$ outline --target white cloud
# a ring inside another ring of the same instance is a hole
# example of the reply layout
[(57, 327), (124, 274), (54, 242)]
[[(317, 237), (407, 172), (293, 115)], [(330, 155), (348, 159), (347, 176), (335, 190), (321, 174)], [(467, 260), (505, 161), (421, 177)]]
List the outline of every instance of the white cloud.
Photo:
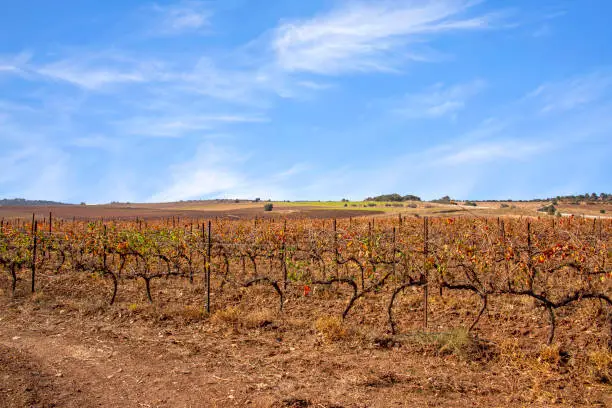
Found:
[(138, 135), (152, 137), (179, 137), (192, 132), (213, 130), (223, 125), (246, 123), (263, 123), (268, 121), (267, 118), (259, 116), (243, 116), (235, 114), (231, 115), (196, 115), (190, 116), (177, 114), (173, 116), (138, 117), (130, 119), (117, 123), (119, 131), (128, 134)]
[(407, 118), (422, 118), (455, 117), (460, 110), (464, 109), (468, 100), (473, 97), (484, 89), (486, 83), (481, 80), (476, 80), (468, 83), (451, 86), (444, 86), (444, 84), (437, 84), (424, 91), (417, 94), (409, 95), (400, 103), (401, 107), (395, 109), (395, 112)]
[(8, 57), (4, 56), (0, 56), (0, 74), (4, 73), (7, 74), (23, 74), (22, 66), (26, 64), (31, 57), (30, 53), (23, 52), (13, 56)]
[(69, 145), (82, 148), (97, 149), (105, 150), (110, 151), (117, 151), (120, 147), (120, 143), (117, 139), (102, 135), (98, 134), (94, 134), (84, 137), (77, 137), (73, 139), (68, 142)]
[(108, 52), (75, 54), (68, 58), (58, 60), (54, 62), (37, 66), (31, 65), (27, 68), (32, 72), (50, 79), (64, 81), (88, 90), (100, 90), (115, 85), (122, 85), (146, 82), (165, 79), (164, 72), (160, 63), (150, 60), (138, 60), (116, 51)]
[(0, 190), (4, 197), (22, 197), (34, 199), (63, 200), (68, 194), (68, 182), (70, 178), (70, 173), (68, 169), (70, 156), (62, 150), (55, 147), (44, 145), (28, 145), (20, 148), (11, 150), (0, 156)]
[(170, 178), (168, 185), (148, 199), (152, 202), (165, 202), (206, 197), (212, 195), (219, 195), (244, 183), (244, 177), (235, 169), (244, 159), (234, 152), (209, 144), (202, 144), (198, 149), (193, 158), (189, 161), (171, 166), (169, 170)]
[(549, 82), (542, 85), (527, 95), (525, 99), (527, 101), (533, 100), (539, 104), (541, 113), (558, 113), (573, 110), (593, 103), (603, 99), (608, 96), (612, 85), (612, 72), (608, 70), (597, 71), (556, 82)]
[(212, 11), (207, 7), (206, 3), (197, 1), (183, 1), (176, 4), (162, 6), (157, 4), (153, 5), (152, 10), (156, 16), (156, 20), (153, 28), (151, 34), (158, 35), (175, 35), (193, 32), (199, 32), (210, 26), (210, 19), (212, 15)]
[[(503, 160), (522, 161), (527, 159), (550, 148), (550, 143), (540, 142), (531, 142), (515, 140), (503, 140), (499, 141), (479, 143), (460, 147), (455, 146), (444, 148), (445, 153), (430, 162), (434, 165), (454, 166), (466, 164), (469, 165), (478, 164)], [(435, 148), (436, 156), (441, 153)]]
[(278, 64), (287, 71), (304, 71), (322, 74), (337, 74), (351, 72), (395, 71), (403, 63), (410, 60), (417, 61), (427, 60), (428, 56), (422, 50), (430, 35), (449, 32), (481, 29), (489, 27), (494, 15), (484, 15), (472, 18), (461, 16), (478, 2), (466, 0), (441, 0), (397, 1), (381, 0), (364, 2), (348, 2), (342, 7), (320, 16), (304, 21), (285, 22), (276, 30), (273, 45)]

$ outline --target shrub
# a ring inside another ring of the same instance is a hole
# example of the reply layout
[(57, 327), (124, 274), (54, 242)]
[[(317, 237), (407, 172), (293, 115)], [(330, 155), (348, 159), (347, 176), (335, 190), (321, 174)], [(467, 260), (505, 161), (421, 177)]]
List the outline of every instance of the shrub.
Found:
[(610, 384), (612, 381), (612, 353), (608, 351), (599, 351), (597, 352), (593, 352), (588, 355), (588, 370), (591, 376), (597, 381), (606, 384)]
[(241, 313), (237, 307), (228, 307), (222, 310), (217, 310), (212, 317), (212, 322), (216, 324), (223, 323), (221, 324), (234, 325), (239, 322)]
[(556, 211), (556, 208), (552, 204), (540, 208), (536, 211), (541, 212), (545, 212), (550, 215), (555, 215)]
[(273, 204), (271, 203), (266, 203), (264, 206), (264, 211), (268, 211), (268, 212), (273, 210)]
[(605, 214), (606, 212), (606, 210), (605, 209), (601, 209), (600, 212), (601, 214)]
[(500, 208), (508, 208), (511, 206), (507, 205), (509, 204), (503, 203), (501, 205), (500, 203)]
[(451, 203), (452, 200), (451, 199), (449, 196), (445, 196), (439, 199), (433, 200), (431, 201), (435, 203), (447, 204)]
[(317, 319), (315, 323), (315, 328), (318, 334), (321, 335), (326, 342), (333, 342), (344, 339), (348, 336), (348, 332), (342, 321), (341, 317), (325, 316)]
[(464, 205), (468, 206), (472, 206), (475, 207), (478, 205), (474, 202), (470, 201), (466, 201), (464, 204)]

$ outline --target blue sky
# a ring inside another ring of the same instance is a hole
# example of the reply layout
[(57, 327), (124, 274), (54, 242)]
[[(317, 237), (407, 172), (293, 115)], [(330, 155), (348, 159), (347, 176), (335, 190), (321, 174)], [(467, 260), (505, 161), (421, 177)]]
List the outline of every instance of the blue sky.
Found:
[(566, 1), (382, 0), (228, 0), (206, 1), (66, 0), (0, 0), (0, 198), (19, 197), (93, 203), (116, 201), (165, 201), (209, 198), (352, 199), (392, 192), (418, 195), (426, 199), (448, 195), (460, 199), (516, 199), (591, 192), (612, 192), (612, 24), (612, 2), (605, 0)]

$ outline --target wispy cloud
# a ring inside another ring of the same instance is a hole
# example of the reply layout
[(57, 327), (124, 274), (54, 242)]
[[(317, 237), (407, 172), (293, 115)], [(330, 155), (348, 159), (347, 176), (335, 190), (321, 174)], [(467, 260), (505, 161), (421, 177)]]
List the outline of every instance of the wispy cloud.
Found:
[(23, 52), (17, 55), (9, 56), (0, 56), (0, 74), (23, 74), (22, 66), (26, 64), (31, 57), (31, 53)]
[(150, 34), (164, 36), (203, 32), (210, 27), (210, 19), (213, 14), (205, 2), (195, 1), (183, 1), (177, 4), (164, 5), (154, 4), (151, 8), (153, 13), (154, 21), (150, 30)]
[[(70, 155), (55, 147), (46, 145), (29, 145), (17, 150), (0, 153), (0, 169), (4, 169), (0, 173), (0, 187), (2, 187), (2, 197), (22, 197), (41, 198), (53, 200), (62, 200), (69, 195), (67, 187), (70, 178), (69, 163)], [(19, 186), (17, 190), (11, 191), (11, 187)]]
[(243, 176), (234, 168), (245, 159), (235, 153), (223, 148), (218, 147), (212, 144), (202, 144), (198, 149), (193, 158), (186, 162), (170, 166), (170, 179), (165, 187), (150, 197), (148, 201), (157, 202), (183, 200), (206, 197), (213, 195), (219, 195), (237, 187), (243, 183)]
[(450, 32), (482, 29), (490, 27), (499, 16), (490, 14), (473, 17), (464, 17), (465, 13), (479, 2), (460, 0), (389, 1), (346, 2), (343, 6), (328, 13), (308, 20), (284, 22), (275, 32), (273, 46), (279, 66), (288, 71), (304, 71), (322, 74), (337, 74), (349, 72), (368, 72), (395, 71), (406, 61), (422, 61), (428, 59), (425, 45), (432, 35)]
[(590, 104), (598, 101), (609, 95), (612, 87), (612, 71), (608, 69), (595, 71), (590, 73), (573, 77), (565, 80), (554, 82), (550, 82), (543, 84), (526, 96), (525, 101), (536, 101), (540, 108), (540, 113), (556, 113), (573, 110)]
[(435, 85), (420, 93), (409, 95), (399, 102), (400, 107), (396, 108), (395, 112), (407, 118), (430, 118), (449, 117), (454, 118), (466, 105), (468, 101), (483, 90), (486, 84), (483, 80), (475, 80), (467, 83), (449, 86), (440, 83)]
[(156, 80), (163, 80), (166, 74), (160, 62), (153, 60), (139, 60), (117, 51), (107, 51), (98, 53), (76, 52), (68, 57), (59, 59), (51, 63), (36, 65), (31, 63), (26, 67), (29, 71), (52, 80), (61, 81), (89, 90), (95, 90), (99, 91), (112, 86), (144, 83)]
[(195, 132), (210, 131), (218, 128), (222, 125), (227, 125), (245, 123), (251, 123), (251, 124), (268, 122), (267, 118), (260, 116), (241, 116), (235, 114), (231, 115), (210, 115), (188, 116), (181, 115), (161, 117), (138, 117), (119, 122), (117, 123), (118, 131), (129, 134), (151, 137), (178, 137)]
[(500, 140), (502, 141), (484, 142), (462, 146), (446, 146), (441, 149), (433, 149), (437, 159), (431, 160), (431, 165), (456, 166), (466, 164), (472, 165), (493, 162), (500, 160), (523, 161), (527, 160), (532, 156), (545, 151), (552, 147), (551, 143), (513, 140)]
[(115, 138), (113, 138), (99, 134), (93, 134), (93, 135), (77, 137), (68, 141), (68, 145), (78, 147), (80, 148), (97, 149), (112, 151), (117, 151), (120, 147), (120, 141)]

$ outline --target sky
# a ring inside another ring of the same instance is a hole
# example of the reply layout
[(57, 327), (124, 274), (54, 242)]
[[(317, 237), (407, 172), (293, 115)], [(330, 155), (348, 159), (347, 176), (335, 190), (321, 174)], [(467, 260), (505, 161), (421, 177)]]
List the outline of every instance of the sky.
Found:
[(457, 199), (520, 199), (612, 191), (612, 24), (612, 2), (605, 0), (486, 0), (229, 0), (191, 1), (87, 0), (0, 0), (0, 198), (20, 197), (80, 203), (151, 202), (218, 198), (256, 198), (280, 200), (355, 200), (386, 193), (415, 194), (427, 200), (447, 195)]

